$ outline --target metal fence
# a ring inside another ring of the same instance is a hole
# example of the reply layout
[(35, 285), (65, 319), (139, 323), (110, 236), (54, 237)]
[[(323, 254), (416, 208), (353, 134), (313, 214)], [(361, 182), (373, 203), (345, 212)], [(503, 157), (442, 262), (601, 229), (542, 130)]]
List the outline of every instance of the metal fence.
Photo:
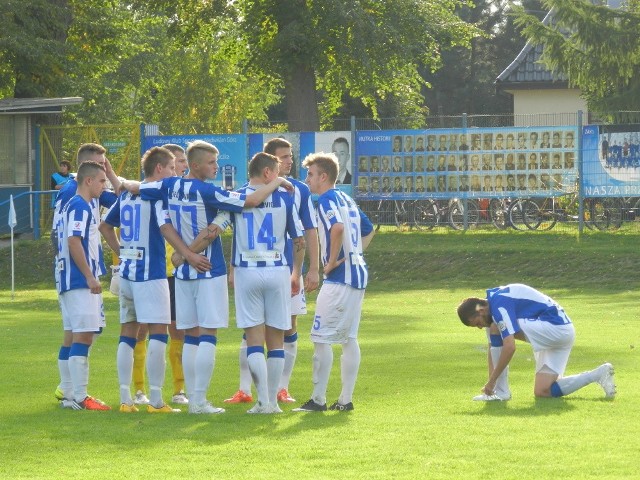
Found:
[[(479, 194), (414, 195), (404, 198), (361, 195), (356, 176), (352, 194), (379, 228), (437, 232), (444, 232), (462, 229), (474, 230), (529, 231), (553, 230), (560, 232), (614, 231), (619, 232), (637, 231), (640, 224), (640, 191), (619, 191), (613, 194), (597, 187), (588, 195), (570, 185), (560, 191), (549, 190), (549, 195), (504, 194), (483, 196)], [(51, 222), (50, 197), (56, 193), (48, 192), (50, 177), (62, 159), (73, 160), (78, 146), (86, 142), (102, 143), (107, 149), (110, 161), (120, 176), (138, 179), (140, 151), (143, 135), (197, 135), (211, 134), (206, 125), (184, 124), (153, 125), (44, 126), (40, 128), (36, 150), (37, 156), (35, 192), (28, 193), (22, 201), (18, 221), (24, 229), (37, 235), (49, 230)], [(546, 127), (567, 130), (580, 127), (580, 112), (542, 115), (477, 115), (435, 116), (416, 118), (357, 118), (335, 119), (323, 127), (323, 131), (351, 131), (354, 139), (358, 131), (371, 131), (463, 129), (468, 132), (511, 127), (515, 130), (527, 127), (541, 131)], [(584, 123), (597, 124), (608, 139), (622, 138), (628, 132), (640, 132), (640, 112), (619, 112), (611, 117), (615, 124), (591, 117)], [(640, 161), (626, 165), (612, 157), (603, 168), (618, 183), (625, 183), (625, 177), (640, 180)], [(247, 122), (240, 133), (250, 135), (256, 133), (287, 133), (286, 122)], [(0, 207), (0, 224), (6, 225), (7, 206), (5, 201)], [(352, 165), (356, 171), (356, 148), (352, 145)], [(601, 145), (589, 146), (591, 155)], [(582, 158), (576, 158), (577, 165)]]

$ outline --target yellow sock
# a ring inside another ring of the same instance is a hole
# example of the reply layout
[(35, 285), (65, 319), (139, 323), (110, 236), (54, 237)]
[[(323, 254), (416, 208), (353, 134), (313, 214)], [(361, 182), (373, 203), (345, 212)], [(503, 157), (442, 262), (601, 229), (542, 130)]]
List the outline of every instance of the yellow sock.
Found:
[(177, 340), (171, 339), (169, 347), (169, 358), (172, 370), (174, 389), (174, 395), (184, 390), (184, 376), (182, 364), (182, 354), (184, 342), (181, 340)]
[(145, 392), (145, 365), (147, 349), (147, 343), (145, 339), (144, 341), (137, 341), (134, 351), (133, 379), (135, 391), (141, 391)]

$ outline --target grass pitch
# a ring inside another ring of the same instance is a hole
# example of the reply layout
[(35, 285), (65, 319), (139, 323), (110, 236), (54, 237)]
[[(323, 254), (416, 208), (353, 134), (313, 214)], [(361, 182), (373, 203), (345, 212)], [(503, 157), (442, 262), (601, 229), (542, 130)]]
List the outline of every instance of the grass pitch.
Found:
[[(61, 335), (56, 295), (52, 283), (46, 242), (22, 242), (16, 247), (18, 289), (12, 302), (10, 292), (8, 249), (0, 250), (0, 332), (3, 366), (0, 370), (0, 478), (9, 478), (374, 478), (520, 478), (637, 478), (640, 422), (638, 375), (638, 315), (640, 268), (637, 252), (638, 236), (593, 235), (581, 239), (560, 235), (476, 234), (426, 235), (387, 233), (377, 235), (367, 256), (372, 280), (366, 295), (360, 334), (362, 361), (352, 412), (294, 413), (288, 405), (281, 416), (255, 416), (244, 414), (249, 405), (229, 406), (225, 414), (214, 416), (123, 414), (116, 412), (76, 412), (59, 409), (52, 395), (58, 380), (56, 361)], [(577, 373), (609, 360), (615, 365), (618, 395), (614, 401), (605, 400), (600, 386), (592, 385), (564, 399), (533, 400), (533, 361), (531, 347), (519, 342), (510, 375), (513, 400), (487, 404), (470, 401), (486, 381), (486, 354), (484, 333), (461, 325), (453, 310), (463, 296), (482, 295), (485, 288), (516, 281), (531, 284), (557, 299), (575, 323), (578, 337), (566, 373)], [(115, 358), (118, 338), (117, 299), (105, 292), (108, 327), (91, 351), (90, 392), (117, 408), (119, 398)], [(234, 326), (219, 335), (216, 367), (208, 397), (218, 406), (238, 388), (237, 350), (241, 334)], [(300, 402), (307, 400), (311, 392), (311, 345), (306, 335), (311, 315), (301, 319), (298, 358), (290, 390)], [(332, 402), (339, 393), (339, 368), (333, 369), (328, 396)], [(315, 295), (311, 295), (309, 308), (313, 312)], [(171, 385), (169, 366), (166, 387)]]

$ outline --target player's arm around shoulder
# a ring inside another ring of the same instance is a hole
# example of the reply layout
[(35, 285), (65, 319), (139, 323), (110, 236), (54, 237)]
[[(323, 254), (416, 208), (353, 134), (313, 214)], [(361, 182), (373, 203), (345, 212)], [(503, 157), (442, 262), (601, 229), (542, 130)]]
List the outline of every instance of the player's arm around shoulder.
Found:
[[(205, 229), (201, 230), (195, 239), (188, 247), (189, 250), (195, 254), (198, 254), (204, 250), (231, 225), (231, 215), (229, 211), (220, 210), (216, 216), (208, 226)], [(171, 262), (176, 268), (182, 265), (186, 259), (177, 249), (171, 256)]]

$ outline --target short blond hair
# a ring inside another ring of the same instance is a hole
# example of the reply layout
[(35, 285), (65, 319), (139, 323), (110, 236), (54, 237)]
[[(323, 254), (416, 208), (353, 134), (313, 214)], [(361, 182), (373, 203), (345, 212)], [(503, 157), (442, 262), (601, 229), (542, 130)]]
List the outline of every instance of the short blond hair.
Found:
[(339, 169), (339, 161), (334, 153), (319, 152), (308, 155), (304, 160), (302, 164), (307, 169), (311, 166), (315, 165), (322, 173), (326, 173), (331, 184), (335, 183), (338, 177)]
[(201, 163), (204, 155), (202, 154), (208, 153), (216, 155), (219, 155), (219, 150), (213, 144), (200, 140), (196, 140), (188, 145), (186, 152), (187, 158), (189, 164), (194, 163)]
[(78, 166), (89, 159), (92, 155), (96, 154), (100, 155), (106, 153), (106, 149), (102, 146), (98, 144), (94, 143), (86, 143), (80, 145), (77, 154), (77, 160)]

